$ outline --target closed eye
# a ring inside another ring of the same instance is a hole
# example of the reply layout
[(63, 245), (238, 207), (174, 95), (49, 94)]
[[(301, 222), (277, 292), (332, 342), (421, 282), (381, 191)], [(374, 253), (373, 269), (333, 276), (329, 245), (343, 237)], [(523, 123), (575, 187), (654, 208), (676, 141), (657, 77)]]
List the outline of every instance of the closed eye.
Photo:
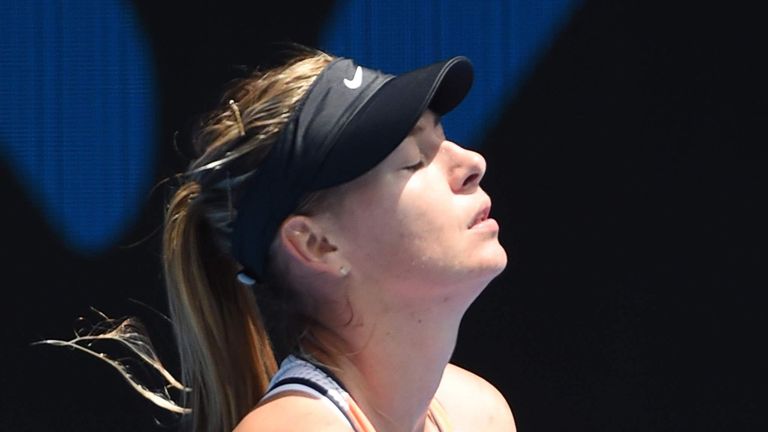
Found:
[(412, 165), (404, 167), (405, 170), (414, 171), (415, 171), (423, 167), (424, 166), (424, 162), (425, 161), (421, 160), (420, 161)]

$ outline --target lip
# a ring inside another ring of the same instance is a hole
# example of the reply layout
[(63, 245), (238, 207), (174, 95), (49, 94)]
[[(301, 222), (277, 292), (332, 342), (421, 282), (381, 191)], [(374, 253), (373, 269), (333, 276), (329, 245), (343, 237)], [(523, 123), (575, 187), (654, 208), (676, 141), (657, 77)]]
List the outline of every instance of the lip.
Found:
[(474, 225), (470, 229), (473, 231), (498, 231), (499, 227), (498, 223), (495, 219), (491, 218), (487, 218), (481, 222)]
[(484, 223), (490, 220), (496, 222), (489, 218), (491, 206), (491, 202), (487, 202), (475, 215), (469, 224), (467, 229), (476, 229), (489, 224)]

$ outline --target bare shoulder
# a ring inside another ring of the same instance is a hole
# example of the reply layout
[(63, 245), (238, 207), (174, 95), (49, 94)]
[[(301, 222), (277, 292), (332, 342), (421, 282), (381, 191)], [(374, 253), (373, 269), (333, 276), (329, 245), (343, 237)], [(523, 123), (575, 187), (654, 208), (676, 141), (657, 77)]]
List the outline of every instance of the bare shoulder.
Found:
[(506, 399), (496, 387), (478, 375), (452, 364), (448, 364), (445, 369), (441, 383), (436, 396), (447, 412), (455, 428), (460, 431), (481, 430), (491, 432), (515, 432), (516, 428), (512, 412)]
[(310, 430), (320, 432), (348, 432), (352, 430), (349, 425), (336, 411), (322, 400), (303, 393), (293, 392), (284, 392), (267, 402), (260, 405), (243, 418), (233, 432), (302, 432)]

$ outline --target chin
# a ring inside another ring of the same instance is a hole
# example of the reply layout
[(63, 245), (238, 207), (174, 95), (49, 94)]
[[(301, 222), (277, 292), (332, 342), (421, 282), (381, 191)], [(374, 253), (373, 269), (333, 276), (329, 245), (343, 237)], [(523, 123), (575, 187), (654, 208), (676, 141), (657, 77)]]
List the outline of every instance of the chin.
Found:
[(475, 274), (479, 277), (485, 278), (489, 282), (503, 271), (507, 267), (508, 259), (506, 252), (501, 245), (497, 243), (494, 248), (488, 250), (481, 255), (476, 256), (480, 261), (471, 273)]

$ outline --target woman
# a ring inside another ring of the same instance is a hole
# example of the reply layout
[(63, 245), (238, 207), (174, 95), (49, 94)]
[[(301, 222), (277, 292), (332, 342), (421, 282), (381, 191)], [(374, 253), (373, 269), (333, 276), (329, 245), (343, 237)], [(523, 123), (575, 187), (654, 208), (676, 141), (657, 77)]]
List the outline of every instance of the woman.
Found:
[(486, 169), (484, 158), (446, 139), (439, 118), (460, 103), (472, 84), (472, 67), (467, 59), (458, 57), (395, 77), (316, 51), (307, 51), (282, 66), (244, 79), (224, 95), (221, 106), (202, 126), (196, 140), (203, 154), (190, 165), (167, 210), (163, 248), (170, 309), (180, 350), (191, 430), (198, 431), (477, 431), (515, 431), (509, 404), (492, 385), (475, 375), (449, 363), (463, 313), (482, 290), (506, 266), (506, 255), (498, 240), (498, 224), (489, 218), (490, 200), (478, 185)]

